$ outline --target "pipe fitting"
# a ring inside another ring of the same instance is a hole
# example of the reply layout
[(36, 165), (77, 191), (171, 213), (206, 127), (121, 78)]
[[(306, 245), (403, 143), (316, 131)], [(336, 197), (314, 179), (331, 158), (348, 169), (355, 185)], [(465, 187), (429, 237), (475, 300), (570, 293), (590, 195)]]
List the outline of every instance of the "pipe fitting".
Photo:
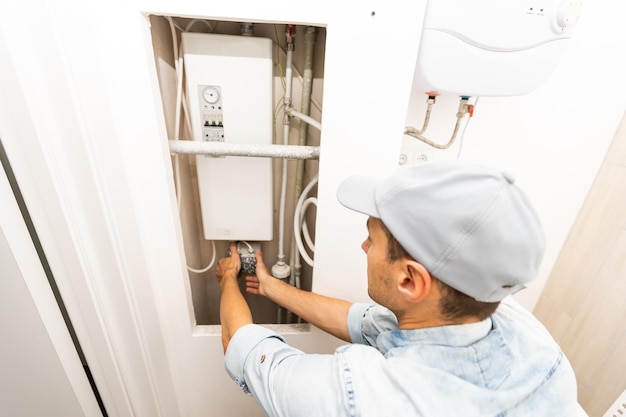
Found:
[(291, 273), (291, 269), (290, 266), (283, 261), (278, 261), (277, 263), (272, 266), (271, 271), (272, 276), (279, 279), (285, 279), (289, 277)]
[(253, 23), (247, 23), (243, 22), (245, 23), (240, 23), (240, 34), (243, 36), (254, 36), (253, 29)]
[(295, 48), (295, 43), (296, 29), (295, 25), (287, 24), (285, 26), (285, 34), (287, 45), (287, 50), (289, 50), (293, 51)]

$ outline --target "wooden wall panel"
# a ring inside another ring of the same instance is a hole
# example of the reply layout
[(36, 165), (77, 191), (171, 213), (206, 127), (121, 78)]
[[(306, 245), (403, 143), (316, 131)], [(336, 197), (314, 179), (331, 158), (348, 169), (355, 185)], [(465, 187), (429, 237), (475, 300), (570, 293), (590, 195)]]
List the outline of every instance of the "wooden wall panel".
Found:
[(561, 345), (576, 373), (578, 380), (580, 403), (591, 417), (601, 417), (626, 387), (626, 280), (626, 120), (625, 116), (577, 219), (564, 245), (534, 312)]

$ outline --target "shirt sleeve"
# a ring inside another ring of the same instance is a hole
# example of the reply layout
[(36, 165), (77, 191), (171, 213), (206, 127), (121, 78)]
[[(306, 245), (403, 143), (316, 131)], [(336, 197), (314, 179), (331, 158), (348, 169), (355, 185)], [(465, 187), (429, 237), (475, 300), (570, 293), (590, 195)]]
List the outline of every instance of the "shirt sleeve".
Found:
[(355, 303), (351, 307), (348, 314), (348, 330), (352, 343), (364, 344), (371, 346), (376, 346), (376, 339), (380, 333), (398, 329), (398, 324), (396, 316), (388, 309), (379, 305), (359, 303)]
[(345, 390), (341, 389), (342, 384), (338, 370), (338, 358), (334, 355), (305, 354), (301, 351), (288, 345), (283, 337), (264, 327), (257, 325), (249, 325), (239, 328), (228, 345), (225, 359), (225, 366), (228, 373), (245, 393), (253, 396), (268, 416), (306, 416), (337, 415), (337, 410), (345, 409)]

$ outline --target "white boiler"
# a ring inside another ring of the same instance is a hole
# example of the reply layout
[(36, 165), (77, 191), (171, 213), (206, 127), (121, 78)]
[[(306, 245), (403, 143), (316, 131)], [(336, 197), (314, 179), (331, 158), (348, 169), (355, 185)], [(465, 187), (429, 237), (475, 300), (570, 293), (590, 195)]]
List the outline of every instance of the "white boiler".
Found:
[(545, 81), (554, 70), (567, 45), (580, 12), (581, 0), (430, 0), (427, 5), (414, 76), (414, 92), (427, 92), (450, 93), (462, 96), (508, 96), (524, 94), (535, 89)]
[[(187, 92), (194, 140), (222, 142), (233, 144), (272, 144), (273, 129), (272, 42), (269, 38), (184, 32), (182, 38)], [(198, 155), (196, 159), (198, 183), (204, 235), (207, 240), (235, 240), (268, 241), (273, 239), (272, 160), (268, 158), (258, 158), (231, 156), (218, 157)]]

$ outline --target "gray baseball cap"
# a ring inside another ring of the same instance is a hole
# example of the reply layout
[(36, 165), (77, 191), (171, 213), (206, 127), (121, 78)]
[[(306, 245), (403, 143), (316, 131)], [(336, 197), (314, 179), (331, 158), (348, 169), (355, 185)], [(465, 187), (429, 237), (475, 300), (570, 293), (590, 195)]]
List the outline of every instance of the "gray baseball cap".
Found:
[(400, 169), (384, 179), (353, 175), (342, 182), (337, 191), (338, 201), (347, 208), (380, 219), (409, 254), (439, 280), (479, 301), (494, 302), (518, 291), (536, 276), (545, 250), (545, 239), (539, 218), (526, 195), (515, 184), (513, 177), (506, 173), (483, 165), (457, 160), (429, 162)]

